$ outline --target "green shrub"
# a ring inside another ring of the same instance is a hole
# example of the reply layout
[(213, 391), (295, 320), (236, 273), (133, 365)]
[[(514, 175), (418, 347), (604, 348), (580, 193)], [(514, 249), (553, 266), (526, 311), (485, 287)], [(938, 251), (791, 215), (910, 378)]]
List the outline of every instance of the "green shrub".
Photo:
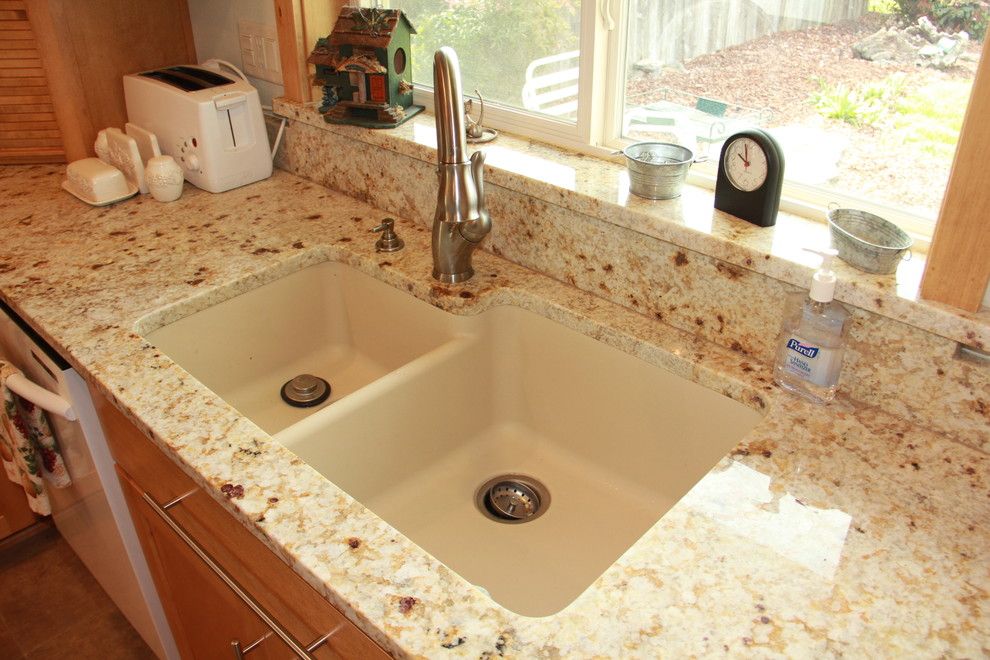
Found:
[(965, 30), (970, 36), (981, 41), (985, 36), (990, 18), (990, 3), (984, 0), (896, 0), (897, 12), (912, 23), (921, 17), (926, 16), (943, 31), (954, 31)]
[(874, 126), (889, 120), (902, 94), (905, 82), (905, 74), (897, 73), (881, 81), (868, 83), (858, 88), (851, 88), (843, 84), (833, 86), (820, 78), (818, 92), (814, 93), (811, 100), (817, 111), (824, 117), (841, 121), (857, 127)]
[(933, 3), (932, 14), (937, 25), (944, 30), (953, 32), (961, 30), (965, 30), (976, 39), (982, 40), (985, 36), (990, 18), (990, 11), (987, 2), (972, 0), (941, 3)]
[(820, 114), (827, 118), (838, 120), (859, 128), (880, 129), (883, 139), (898, 144), (916, 144), (933, 157), (950, 162), (954, 153), (971, 87), (970, 81), (954, 79), (934, 80), (919, 86), (909, 86), (907, 77), (900, 72), (877, 82), (868, 83), (858, 88), (851, 88), (844, 85), (831, 85), (819, 79), (820, 90), (812, 96), (812, 101)]
[(576, 49), (578, 45), (575, 27), (578, 23), (578, 8), (569, 0), (406, 0), (398, 5), (405, 10), (418, 31), (413, 40), (414, 80), (432, 82), (433, 53), (441, 46), (453, 46), (459, 57), (465, 93), (472, 93), (477, 86), (487, 98), (519, 104), (527, 65), (535, 59)]
[(898, 6), (896, 0), (869, 0), (867, 9), (871, 12), (886, 14), (892, 14), (898, 11)]

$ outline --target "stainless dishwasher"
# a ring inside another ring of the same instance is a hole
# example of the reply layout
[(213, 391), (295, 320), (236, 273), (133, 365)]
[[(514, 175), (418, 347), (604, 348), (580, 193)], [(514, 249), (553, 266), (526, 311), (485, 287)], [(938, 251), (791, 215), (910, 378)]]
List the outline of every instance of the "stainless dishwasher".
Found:
[(65, 489), (46, 488), (51, 503), (53, 520), (58, 530), (135, 629), (159, 658), (175, 659), (179, 656), (147, 566), (116, 475), (110, 453), (85, 382), (64, 358), (60, 355), (7, 305), (0, 300), (0, 356), (19, 368), (26, 378), (8, 386), (17, 394), (46, 410), (73, 484)]

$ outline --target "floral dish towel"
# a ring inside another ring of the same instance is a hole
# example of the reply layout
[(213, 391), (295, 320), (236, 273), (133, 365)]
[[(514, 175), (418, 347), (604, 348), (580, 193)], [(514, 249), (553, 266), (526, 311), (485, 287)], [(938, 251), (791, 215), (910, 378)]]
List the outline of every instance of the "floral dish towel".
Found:
[(21, 485), (25, 492), (31, 510), (40, 515), (51, 515), (51, 508), (44, 486), (45, 480), (57, 488), (64, 488), (72, 484), (46, 414), (43, 410), (13, 393), (6, 385), (7, 377), (22, 373), (8, 362), (0, 360), (0, 393), (2, 400), (2, 409), (0, 413), (0, 455), (6, 475), (12, 481)]

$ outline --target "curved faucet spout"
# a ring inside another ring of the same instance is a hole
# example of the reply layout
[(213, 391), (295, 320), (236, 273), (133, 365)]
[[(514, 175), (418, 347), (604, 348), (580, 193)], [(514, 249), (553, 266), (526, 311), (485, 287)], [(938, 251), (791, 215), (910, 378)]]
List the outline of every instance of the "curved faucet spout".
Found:
[(465, 120), (457, 55), (453, 49), (444, 47), (436, 52), (434, 60), (434, 94), (437, 135), (439, 188), (433, 228), (433, 276), (443, 282), (454, 283), (469, 279), (473, 274), (471, 259), (475, 247), (491, 230), (492, 223), (485, 204), (483, 168), (485, 156), (480, 150), (467, 159)]
[(454, 164), (467, 162), (466, 151), (466, 138), (462, 88), (459, 70), (459, 61), (455, 51), (449, 47), (443, 47), (434, 54), (434, 100), (438, 147), (438, 160), (440, 164)]

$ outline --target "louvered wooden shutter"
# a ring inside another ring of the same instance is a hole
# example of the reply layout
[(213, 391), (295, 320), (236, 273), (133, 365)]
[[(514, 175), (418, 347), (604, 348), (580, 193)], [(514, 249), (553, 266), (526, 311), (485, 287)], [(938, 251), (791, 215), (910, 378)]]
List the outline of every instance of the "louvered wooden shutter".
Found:
[(22, 0), (0, 0), (0, 164), (13, 164), (47, 162), (63, 162), (65, 158), (62, 140), (56, 121), (49, 89), (42, 66), (35, 36), (27, 19), (26, 2)]

